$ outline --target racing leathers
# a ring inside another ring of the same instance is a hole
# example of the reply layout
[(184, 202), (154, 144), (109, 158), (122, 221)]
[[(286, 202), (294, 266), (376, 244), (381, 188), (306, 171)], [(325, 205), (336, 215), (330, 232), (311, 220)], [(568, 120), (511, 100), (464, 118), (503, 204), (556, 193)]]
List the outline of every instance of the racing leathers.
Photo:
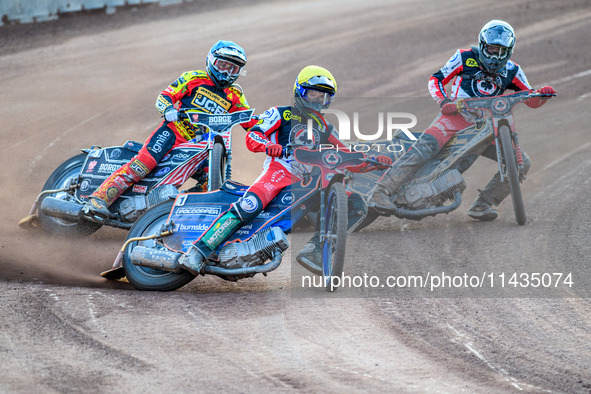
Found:
[[(169, 151), (181, 144), (199, 137), (201, 131), (186, 119), (180, 119), (170, 122), (165, 118), (147, 139), (138, 154), (108, 177), (90, 197), (90, 214), (97, 216), (108, 216), (109, 213), (105, 206), (111, 205), (125, 190), (145, 177), (149, 172), (153, 170)], [(157, 96), (156, 108), (162, 115), (171, 109), (186, 108), (198, 109), (206, 113), (221, 114), (250, 109), (241, 88), (236, 84), (223, 89), (217, 87), (205, 71), (197, 70), (185, 72)], [(240, 125), (248, 130), (257, 121), (253, 119), (247, 122)]]
[[(280, 106), (271, 108), (259, 116), (259, 120), (246, 135), (246, 146), (253, 152), (266, 152), (268, 156), (265, 160), (262, 173), (247, 190), (243, 196), (215, 221), (194, 244), (194, 248), (190, 250), (179, 260), (180, 264), (195, 274), (199, 273), (203, 265), (204, 258), (210, 256), (215, 249), (226, 241), (235, 231), (255, 218), (282, 189), (300, 181), (307, 169), (291, 157), (285, 157), (284, 153), (287, 146), (305, 146), (313, 149), (322, 144), (347, 149), (347, 146), (338, 139), (335, 127), (329, 123), (318, 113), (309, 117), (296, 106)], [(348, 225), (351, 232), (367, 213), (367, 205), (361, 196), (354, 193), (349, 195), (349, 212)], [(312, 140), (308, 139), (308, 119), (312, 119)], [(319, 247), (319, 238), (316, 233), (310, 241)]]
[[(428, 83), (429, 91), (434, 100), (441, 106), (442, 110), (409, 151), (402, 156), (389, 170), (384, 173), (372, 195), (372, 200), (377, 208), (391, 210), (395, 208), (390, 198), (427, 160), (435, 156), (439, 151), (457, 132), (474, 124), (475, 119), (468, 115), (457, 113), (454, 102), (459, 99), (502, 95), (507, 89), (518, 91), (532, 89), (520, 66), (511, 60), (495, 75), (487, 74), (478, 63), (478, 48), (474, 46), (470, 49), (458, 49), (443, 67), (432, 75)], [(493, 220), (497, 215), (490, 205), (497, 205), (510, 194), (509, 184), (500, 182), (500, 174), (497, 172), (479, 195), (470, 210), (469, 215), (480, 220)], [(492, 144), (481, 155), (496, 161), (496, 150)], [(546, 100), (539, 98), (532, 98), (526, 104), (535, 109), (544, 104)], [(529, 157), (523, 152), (524, 174), (529, 170), (531, 163)], [(444, 86), (452, 82), (451, 91), (449, 96)]]

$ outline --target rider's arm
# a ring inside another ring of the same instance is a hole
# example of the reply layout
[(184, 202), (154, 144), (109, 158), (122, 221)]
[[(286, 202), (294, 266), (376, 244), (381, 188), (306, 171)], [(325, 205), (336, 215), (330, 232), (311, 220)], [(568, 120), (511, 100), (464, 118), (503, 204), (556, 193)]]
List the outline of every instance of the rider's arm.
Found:
[[(330, 131), (330, 134), (328, 140), (333, 147), (337, 147), (342, 150), (351, 151), (350, 147), (338, 138), (338, 132), (336, 128), (332, 124), (328, 123), (327, 125)], [(376, 165), (371, 163), (364, 162), (356, 166), (348, 167), (348, 170), (355, 173), (359, 173), (372, 171), (376, 169)], [(364, 157), (368, 157), (368, 156), (364, 154)], [(391, 164), (391, 160), (387, 165)], [(372, 157), (374, 159), (378, 159), (373, 157)], [(379, 155), (384, 156), (385, 155)]]
[(456, 52), (441, 69), (433, 74), (429, 80), (428, 87), (430, 93), (434, 100), (439, 104), (445, 99), (449, 100), (448, 95), (445, 89), (445, 85), (448, 83), (463, 70), (463, 64), (461, 50), (457, 50)]
[(253, 152), (265, 152), (268, 145), (272, 143), (269, 139), (269, 136), (281, 126), (281, 116), (277, 108), (274, 107), (261, 114), (257, 123), (249, 129), (251, 130), (247, 132), (245, 140), (247, 148)]
[(197, 75), (197, 71), (189, 71), (184, 73), (176, 80), (158, 95), (155, 106), (158, 111), (163, 114), (175, 104), (179, 100), (182, 95), (184, 88), (189, 80), (193, 79)]
[[(533, 89), (529, 83), (525, 74), (519, 65), (515, 63), (513, 63), (517, 71), (508, 88), (515, 91), (528, 90)], [(538, 108), (544, 104), (547, 100), (541, 97), (532, 97), (524, 103), (531, 108)]]
[(327, 125), (329, 132), (328, 142), (333, 146), (341, 148), (344, 148), (349, 149), (348, 145), (342, 142), (338, 137), (338, 132), (337, 130), (332, 124), (328, 123)]
[[(228, 88), (229, 93), (227, 97), (232, 101), (232, 106), (229, 112), (241, 111), (250, 109), (249, 105), (246, 99), (241, 87), (235, 84)], [(240, 124), (247, 132), (256, 124), (258, 119), (251, 118), (249, 121)]]

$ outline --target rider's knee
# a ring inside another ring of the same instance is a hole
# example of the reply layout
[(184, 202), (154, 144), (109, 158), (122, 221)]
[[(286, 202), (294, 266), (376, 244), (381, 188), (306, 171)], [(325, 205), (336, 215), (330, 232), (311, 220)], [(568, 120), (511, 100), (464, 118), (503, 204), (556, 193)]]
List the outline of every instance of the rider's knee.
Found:
[(264, 207), (260, 198), (256, 194), (251, 192), (246, 192), (236, 203), (232, 204), (230, 211), (240, 220), (242, 224), (246, 224), (252, 220), (261, 213)]
[(420, 153), (423, 158), (426, 159), (434, 157), (440, 149), (439, 143), (436, 137), (430, 134), (425, 133), (417, 140), (413, 146), (413, 149), (416, 149), (417, 152)]
[(131, 182), (136, 183), (142, 179), (151, 171), (157, 166), (157, 163), (151, 158), (142, 157), (138, 156), (128, 163), (128, 171), (124, 171), (129, 177)]

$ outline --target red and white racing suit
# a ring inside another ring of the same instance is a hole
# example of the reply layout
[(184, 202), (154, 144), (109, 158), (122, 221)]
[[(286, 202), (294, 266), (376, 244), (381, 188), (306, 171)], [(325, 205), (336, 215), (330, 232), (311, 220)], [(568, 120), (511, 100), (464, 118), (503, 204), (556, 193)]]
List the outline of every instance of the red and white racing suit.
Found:
[[(485, 73), (479, 64), (478, 48), (473, 47), (469, 49), (458, 49), (442, 68), (432, 75), (428, 84), (430, 94), (437, 103), (441, 104), (445, 101), (452, 101), (462, 98), (471, 98), (501, 95), (508, 89), (516, 91), (532, 89), (520, 66), (516, 63), (510, 60), (495, 76)], [(455, 133), (474, 124), (475, 120), (468, 115), (457, 113), (449, 115), (440, 113), (409, 151), (404, 154), (389, 170), (384, 173), (372, 195), (372, 199), (376, 205), (390, 209), (391, 202), (388, 197), (394, 194), (429, 158), (434, 157), (449, 140), (453, 137)], [(490, 204), (498, 205), (510, 192), (508, 185), (500, 182), (500, 175), (498, 172), (481, 192), (479, 198)], [(492, 144), (481, 155), (496, 161), (496, 151)], [(528, 100), (527, 105), (534, 108), (541, 106), (546, 100), (538, 98)], [(527, 173), (531, 163), (527, 155), (522, 150), (523, 156), (524, 173)], [(451, 94), (447, 93), (445, 86), (452, 81)]]
[[(507, 89), (518, 91), (532, 89), (524, 73), (518, 64), (509, 60), (503, 69), (501, 69), (496, 77), (489, 76), (479, 67), (477, 48), (471, 49), (459, 49), (442, 68), (431, 76), (428, 85), (429, 91), (434, 100), (439, 104), (445, 99), (455, 100), (463, 98), (470, 98), (502, 95)], [(440, 114), (425, 132), (435, 137), (441, 148), (456, 132), (474, 124), (474, 119), (461, 114), (447, 115)], [(526, 103), (534, 109), (546, 102), (542, 99)], [(452, 81), (451, 91), (449, 95), (444, 87)]]
[[(322, 144), (329, 144), (333, 146), (346, 149), (346, 145), (339, 140), (336, 128), (321, 117), (317, 117), (312, 124), (312, 140), (308, 140), (307, 117), (295, 106), (282, 106), (271, 108), (259, 116), (259, 120), (246, 135), (246, 146), (253, 152), (265, 152), (268, 145), (273, 144), (280, 144), (284, 149), (290, 143), (302, 146), (316, 147)], [(264, 208), (283, 188), (301, 180), (301, 175), (306, 170), (302, 165), (291, 158), (267, 156), (263, 166), (263, 172), (248, 189), (261, 200)]]
[[(302, 164), (289, 157), (272, 157), (268, 156), (264, 163), (262, 173), (248, 189), (240, 200), (233, 204), (231, 208), (220, 216), (200, 238), (195, 244), (202, 254), (207, 256), (226, 240), (240, 227), (246, 224), (257, 216), (282, 189), (300, 180), (303, 173), (308, 171)], [(246, 145), (252, 152), (266, 152), (268, 145), (279, 144), (285, 149), (289, 143), (300, 146), (317, 147), (321, 144), (329, 144), (335, 147), (348, 149), (346, 145), (338, 139), (336, 128), (325, 120), (320, 114), (307, 116), (296, 106), (280, 106), (271, 108), (259, 116), (259, 120), (246, 135)], [(353, 193), (349, 195), (349, 229), (353, 228), (364, 216), (367, 211), (367, 205), (361, 196)], [(312, 122), (312, 139), (308, 139), (308, 120), (311, 116)], [(367, 167), (363, 163), (357, 171), (362, 171)], [(312, 239), (317, 242), (317, 235)]]

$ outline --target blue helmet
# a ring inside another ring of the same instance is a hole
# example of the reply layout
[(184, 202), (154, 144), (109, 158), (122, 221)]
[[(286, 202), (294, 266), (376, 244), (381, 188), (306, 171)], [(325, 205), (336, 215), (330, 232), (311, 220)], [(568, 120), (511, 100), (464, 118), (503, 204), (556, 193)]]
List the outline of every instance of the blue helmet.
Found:
[(506, 22), (499, 20), (491, 20), (484, 26), (479, 34), (479, 60), (485, 71), (494, 74), (498, 73), (507, 63), (512, 54), (515, 44), (515, 34), (513, 28)]
[(236, 80), (247, 61), (244, 49), (232, 41), (226, 41), (220, 40), (211, 47), (206, 60), (206, 70), (209, 76), (218, 87), (223, 89), (232, 85)]

